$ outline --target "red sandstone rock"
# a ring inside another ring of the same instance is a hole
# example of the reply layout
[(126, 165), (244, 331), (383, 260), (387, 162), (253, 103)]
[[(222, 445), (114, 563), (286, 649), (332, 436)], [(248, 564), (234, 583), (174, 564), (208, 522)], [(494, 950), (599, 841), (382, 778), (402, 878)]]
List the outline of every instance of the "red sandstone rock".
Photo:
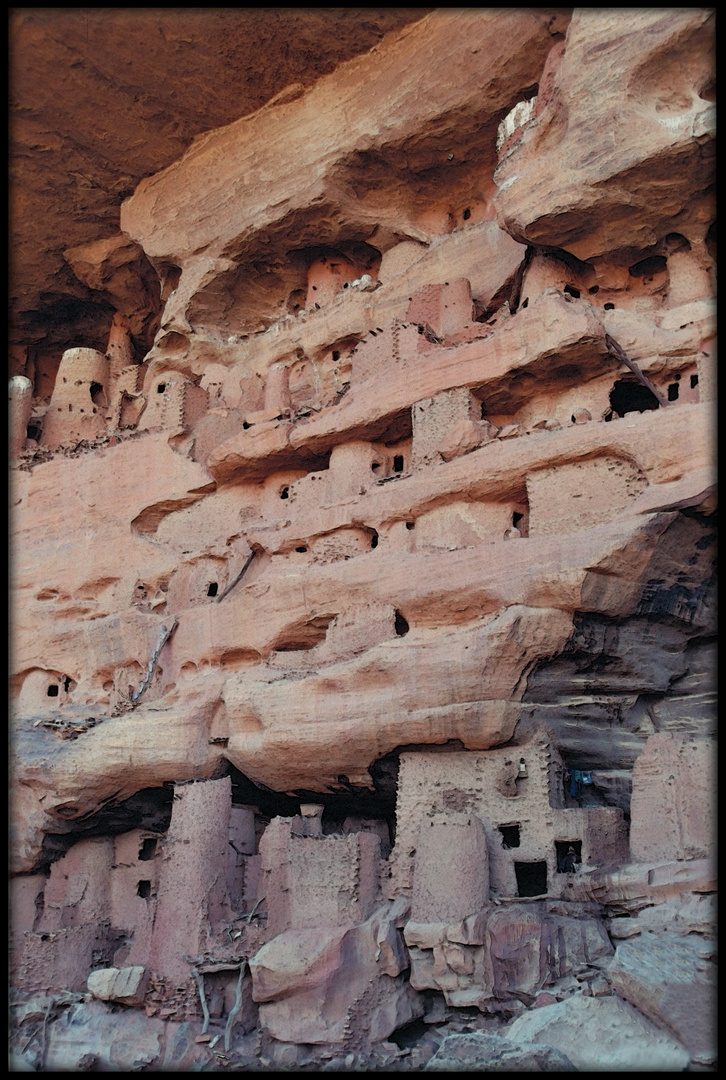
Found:
[(645, 252), (668, 232), (679, 232), (702, 241), (713, 211), (709, 189), (713, 157), (713, 75), (711, 45), (711, 12), (705, 9), (672, 10), (656, 9), (637, 11), (624, 35), (619, 17), (612, 11), (582, 10), (573, 15), (547, 100), (501, 160), (496, 173), (498, 212), (508, 231), (521, 242), (563, 248), (584, 261), (619, 248)]
[[(715, 468), (714, 230), (709, 190), (709, 12), (659, 12), (611, 13), (536, 9), (434, 12), (338, 69), (201, 138), (176, 162), (144, 180), (122, 209), (122, 231), (65, 236), (66, 280), (79, 302), (96, 292), (87, 332), (51, 350), (69, 329), (50, 330), (46, 347), (13, 351), (10, 393), (13, 626), (11, 651), (13, 975), (21, 994), (86, 990), (136, 1006), (136, 1057), (101, 1037), (112, 1013), (99, 1001), (74, 1003), (47, 1039), (19, 1024), (15, 1046), (31, 1067), (191, 1068), (224, 1062), (232, 1067), (390, 1064), (395, 1030), (440, 1005), (521, 1017), (522, 1053), (553, 1016), (578, 1067), (707, 1064), (708, 1031), (687, 1032), (685, 1014), (665, 988), (673, 980), (707, 1004), (712, 989), (685, 934), (709, 935), (714, 880), (710, 854)], [(410, 1067), (425, 1063), (434, 1047), (416, 1046)], [(543, 1004), (542, 985), (571, 1000)]]

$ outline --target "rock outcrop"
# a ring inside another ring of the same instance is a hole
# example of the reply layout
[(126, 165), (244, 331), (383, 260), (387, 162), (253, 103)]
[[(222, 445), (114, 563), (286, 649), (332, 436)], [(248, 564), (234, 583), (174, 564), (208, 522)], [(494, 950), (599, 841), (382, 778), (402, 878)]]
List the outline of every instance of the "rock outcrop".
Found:
[[(120, 227), (52, 224), (41, 274), (72, 282), (77, 306), (51, 333), (29, 299), (11, 372), (11, 952), (14, 1061), (19, 1069), (632, 1071), (714, 1069), (715, 723), (715, 213), (713, 197), (713, 13), (708, 9), (610, 11), (532, 8), (328, 13), (345, 32), (279, 97), (229, 104), (180, 155), (168, 130), (151, 168), (148, 147), (119, 172)], [(320, 17), (301, 11), (289, 17), (314, 38)], [(247, 79), (270, 63), (259, 53), (243, 68)], [(218, 98), (213, 78), (193, 124)], [(206, 49), (226, 19), (211, 11)], [(28, 263), (13, 288), (31, 298)], [(19, 34), (44, 25), (15, 13)], [(130, 37), (161, 16), (140, 13)]]

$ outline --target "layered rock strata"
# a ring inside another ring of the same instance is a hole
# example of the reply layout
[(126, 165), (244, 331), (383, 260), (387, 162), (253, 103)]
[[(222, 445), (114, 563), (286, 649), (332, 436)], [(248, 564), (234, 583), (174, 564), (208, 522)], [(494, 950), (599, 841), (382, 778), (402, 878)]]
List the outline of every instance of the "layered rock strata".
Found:
[[(88, 1054), (99, 1067), (122, 1067), (92, 1046), (114, 1007), (145, 1012), (147, 1047), (127, 1067), (243, 1066), (269, 1068), (401, 1063), (408, 1031), (450, 1032), (461, 1016), (489, 1025), (487, 1039), (443, 1046), (437, 1060), (512, 1060), (513, 1044), (541, 1070), (713, 1067), (712, 990), (715, 465), (715, 220), (711, 184), (712, 25), (706, 10), (627, 12), (628, 35), (612, 12), (554, 9), (434, 11), (285, 101), (212, 131), (123, 202), (119, 234), (67, 253), (78, 279), (112, 299), (106, 352), (82, 343), (63, 352), (52, 387), (21, 374), (11, 381), (13, 635), (11, 644), (13, 955), (18, 1053), (40, 1070), (73, 1062), (72, 1028), (88, 1023)], [(54, 1035), (21, 1039), (41, 998)], [(692, 992), (705, 1021), (692, 1030), (677, 1002)], [(420, 1041), (407, 1064), (420, 1069), (437, 1047)]]

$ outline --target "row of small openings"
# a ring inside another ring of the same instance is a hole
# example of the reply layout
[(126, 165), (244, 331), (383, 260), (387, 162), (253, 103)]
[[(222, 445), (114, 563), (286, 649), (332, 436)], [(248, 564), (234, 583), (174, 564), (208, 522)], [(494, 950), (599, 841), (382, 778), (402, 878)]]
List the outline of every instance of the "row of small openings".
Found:
[[(65, 676), (62, 681), (63, 687), (66, 693), (70, 692), (77, 685), (69, 676)], [(58, 697), (60, 688), (58, 683), (51, 683), (47, 689), (47, 697)]]
[[(677, 372), (674, 376), (674, 382), (668, 385), (667, 390), (667, 396), (669, 401), (673, 401), (678, 400), (680, 392), (680, 386), (681, 374)], [(699, 377), (697, 373), (694, 373), (689, 376), (690, 388), (693, 389), (698, 385)]]
[[(399, 474), (404, 471), (405, 463), (404, 455), (395, 455), (393, 458), (392, 466), (394, 474)], [(370, 465), (373, 472), (377, 472), (381, 468), (382, 462), (374, 462)]]
[[(667, 259), (663, 256), (651, 256), (629, 267), (628, 272), (630, 277), (643, 279), (644, 284), (651, 284), (656, 274), (663, 272), (667, 269)], [(572, 285), (568, 284), (563, 287), (563, 292), (574, 299), (579, 299), (582, 294), (581, 290)], [(597, 295), (601, 286), (595, 285), (587, 289), (588, 295)], [(606, 302), (603, 306), (604, 310), (614, 310), (615, 304), (611, 302)], [(525, 298), (521, 305), (522, 310), (528, 306), (529, 298)]]

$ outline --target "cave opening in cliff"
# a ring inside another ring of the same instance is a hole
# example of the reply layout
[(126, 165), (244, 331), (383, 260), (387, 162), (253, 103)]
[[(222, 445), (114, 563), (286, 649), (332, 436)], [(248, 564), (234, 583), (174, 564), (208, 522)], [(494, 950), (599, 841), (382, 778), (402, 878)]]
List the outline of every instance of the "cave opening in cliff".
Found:
[(300, 814), (301, 802), (323, 805), (322, 823), (323, 835), (330, 835), (356, 831), (360, 828), (375, 830), (381, 837), (381, 856), (386, 858), (395, 839), (395, 811), (399, 758), (394, 752), (370, 766), (373, 788), (352, 785), (341, 777), (341, 785), (321, 792), (302, 789), (291, 792), (278, 792), (254, 782), (228, 761), (226, 770), (231, 779), (233, 805), (253, 807), (256, 811), (258, 838), (274, 817), (294, 817)]
[(32, 873), (47, 874), (52, 864), (62, 857), (79, 841), (92, 837), (113, 836), (137, 829), (156, 834), (163, 834), (168, 829), (171, 817), (174, 789), (173, 782), (165, 783), (160, 787), (143, 789), (123, 801), (115, 802), (111, 799), (96, 811), (83, 816), (67, 826), (68, 832), (45, 834), (40, 855), (33, 868)]
[(547, 865), (545, 861), (525, 862), (515, 861), (514, 865), (517, 884), (517, 895), (520, 897), (545, 895), (547, 891)]
[(651, 390), (640, 382), (629, 379), (620, 379), (614, 385), (609, 396), (610, 405), (613, 411), (622, 418), (628, 413), (655, 410), (659, 409), (659, 402)]

